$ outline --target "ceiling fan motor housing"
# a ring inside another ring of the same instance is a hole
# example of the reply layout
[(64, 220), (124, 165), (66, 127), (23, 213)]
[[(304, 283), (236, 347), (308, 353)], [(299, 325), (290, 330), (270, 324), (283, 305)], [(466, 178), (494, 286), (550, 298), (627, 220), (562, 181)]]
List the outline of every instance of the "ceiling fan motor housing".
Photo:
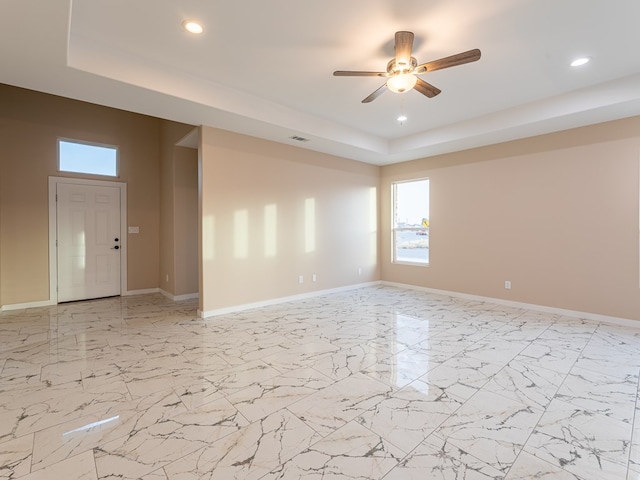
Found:
[(413, 72), (417, 65), (417, 60), (413, 57), (410, 58), (410, 63), (398, 63), (395, 58), (389, 61), (387, 67), (387, 72), (392, 75), (397, 75), (409, 73)]

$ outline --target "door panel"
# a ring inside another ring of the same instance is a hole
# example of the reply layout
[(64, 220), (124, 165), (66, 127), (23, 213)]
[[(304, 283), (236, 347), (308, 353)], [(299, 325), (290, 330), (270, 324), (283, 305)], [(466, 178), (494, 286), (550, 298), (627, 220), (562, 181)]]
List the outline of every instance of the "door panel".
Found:
[(121, 294), (120, 277), (120, 189), (115, 187), (57, 183), (57, 230), (58, 302), (113, 296)]

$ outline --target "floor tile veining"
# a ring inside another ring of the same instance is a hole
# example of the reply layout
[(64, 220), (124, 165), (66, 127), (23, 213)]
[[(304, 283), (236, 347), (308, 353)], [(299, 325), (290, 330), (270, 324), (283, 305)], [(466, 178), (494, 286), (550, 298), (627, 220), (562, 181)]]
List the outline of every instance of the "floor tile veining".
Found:
[(195, 301), (171, 302), (158, 294), (106, 299), (0, 313), (0, 479), (48, 480), (303, 479), (474, 479), (640, 480), (640, 405), (637, 401), (640, 372), (640, 329), (625, 327), (398, 288), (376, 286), (206, 319), (197, 318)]

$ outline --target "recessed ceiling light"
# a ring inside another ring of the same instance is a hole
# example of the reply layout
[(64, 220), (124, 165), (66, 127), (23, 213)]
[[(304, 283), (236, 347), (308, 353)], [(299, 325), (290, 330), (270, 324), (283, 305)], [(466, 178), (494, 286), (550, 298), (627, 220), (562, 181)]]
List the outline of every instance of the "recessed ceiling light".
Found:
[(401, 115), (397, 118), (398, 122), (402, 122), (401, 123), (407, 120), (407, 117), (405, 115)]
[(576, 67), (584, 65), (590, 62), (590, 57), (580, 57), (582, 58), (578, 58), (573, 61), (572, 61), (570, 65), (573, 67)]
[(204, 31), (202, 25), (194, 21), (189, 20), (183, 22), (183, 28), (190, 33), (195, 34), (200, 34)]

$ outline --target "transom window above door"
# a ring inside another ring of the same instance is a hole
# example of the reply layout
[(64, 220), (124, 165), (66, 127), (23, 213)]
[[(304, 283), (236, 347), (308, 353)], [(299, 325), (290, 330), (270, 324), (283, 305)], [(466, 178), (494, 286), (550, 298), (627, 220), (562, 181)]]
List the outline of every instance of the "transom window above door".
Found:
[(58, 142), (58, 170), (62, 172), (68, 172), (95, 175), (118, 177), (118, 150), (116, 146), (101, 145), (61, 139)]

